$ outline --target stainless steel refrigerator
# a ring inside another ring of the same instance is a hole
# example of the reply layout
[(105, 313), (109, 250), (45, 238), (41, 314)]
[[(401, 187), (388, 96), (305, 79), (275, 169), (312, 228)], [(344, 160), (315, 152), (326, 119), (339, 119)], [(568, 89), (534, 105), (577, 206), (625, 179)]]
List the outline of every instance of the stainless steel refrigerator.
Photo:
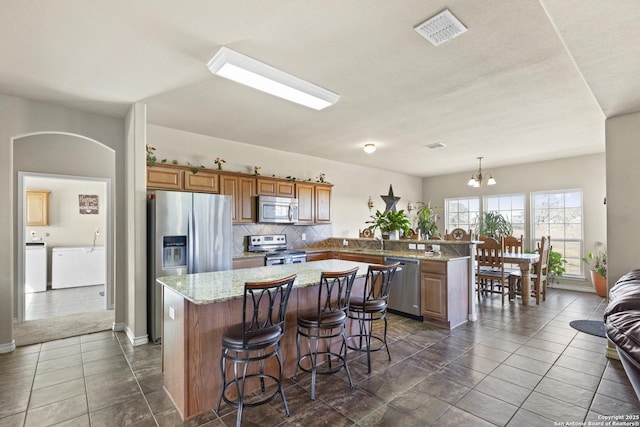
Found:
[(156, 282), (156, 277), (190, 274), (232, 269), (232, 196), (168, 191), (150, 191), (147, 198), (147, 233), (148, 245), (147, 250), (148, 268), (147, 272), (148, 300), (148, 331), (152, 342), (159, 343), (161, 339), (162, 305), (162, 288)]

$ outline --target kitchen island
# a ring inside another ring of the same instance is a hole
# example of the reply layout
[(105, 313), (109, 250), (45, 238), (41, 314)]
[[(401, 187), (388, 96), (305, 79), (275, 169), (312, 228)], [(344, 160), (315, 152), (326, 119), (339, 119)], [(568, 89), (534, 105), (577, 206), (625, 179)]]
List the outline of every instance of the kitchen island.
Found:
[(363, 283), (369, 264), (342, 260), (324, 260), (305, 263), (252, 268), (157, 278), (158, 283), (163, 285), (163, 311), (162, 352), (164, 383), (166, 389), (183, 419), (188, 419), (212, 409), (217, 401), (222, 385), (220, 367), (221, 343), (223, 331), (230, 325), (241, 322), (244, 287), (245, 281), (268, 281), (296, 274), (297, 278), (288, 303), (285, 332), (281, 345), (285, 363), (284, 371), (286, 377), (292, 377), (296, 371), (297, 352), (296, 347), (296, 329), (297, 311), (317, 305), (317, 289), (322, 271), (343, 271), (359, 266), (354, 290)]

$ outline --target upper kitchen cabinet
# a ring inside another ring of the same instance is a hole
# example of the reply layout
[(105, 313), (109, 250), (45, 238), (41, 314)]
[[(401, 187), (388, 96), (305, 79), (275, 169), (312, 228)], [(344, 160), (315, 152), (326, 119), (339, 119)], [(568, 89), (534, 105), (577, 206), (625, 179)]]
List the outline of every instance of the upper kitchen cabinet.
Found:
[(183, 186), (184, 190), (196, 192), (204, 192), (216, 194), (220, 192), (219, 183), (219, 174), (214, 172), (200, 170), (196, 174), (191, 170), (187, 171), (184, 171), (184, 177)]
[(249, 223), (256, 222), (256, 190), (256, 178), (245, 174), (226, 173), (220, 173), (220, 194), (229, 195), (233, 196), (232, 217), (232, 223)]
[(332, 185), (326, 184), (303, 182), (305, 183), (296, 183), (296, 197), (298, 200), (298, 223), (309, 224), (327, 223), (331, 222), (331, 195)]
[(273, 178), (259, 177), (256, 179), (257, 191), (257, 195), (265, 195), (295, 198), (295, 186), (293, 182), (288, 180)]
[(179, 166), (164, 165), (160, 166), (147, 167), (147, 189), (183, 190), (183, 174), (184, 168)]
[(49, 225), (49, 199), (50, 191), (46, 190), (26, 190), (26, 226), (45, 226)]

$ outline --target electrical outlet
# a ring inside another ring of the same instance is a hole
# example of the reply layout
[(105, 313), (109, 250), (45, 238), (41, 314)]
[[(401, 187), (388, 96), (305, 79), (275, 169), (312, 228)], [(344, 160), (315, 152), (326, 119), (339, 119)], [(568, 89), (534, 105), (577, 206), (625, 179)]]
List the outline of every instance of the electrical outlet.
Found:
[(408, 245), (408, 249), (411, 250), (415, 250), (416, 248), (416, 244), (414, 243), (409, 243)]
[(425, 244), (417, 244), (417, 249), (420, 250), (425, 250)]
[(343, 246), (348, 246), (348, 240), (344, 239), (343, 240)]
[(173, 320), (175, 320), (175, 310), (174, 308), (170, 306), (169, 309), (169, 317)]
[(440, 245), (438, 244), (433, 244), (432, 247), (432, 251), (437, 252), (441, 251), (440, 250)]
[(301, 239), (302, 241), (306, 241), (306, 233), (302, 233), (301, 235)]

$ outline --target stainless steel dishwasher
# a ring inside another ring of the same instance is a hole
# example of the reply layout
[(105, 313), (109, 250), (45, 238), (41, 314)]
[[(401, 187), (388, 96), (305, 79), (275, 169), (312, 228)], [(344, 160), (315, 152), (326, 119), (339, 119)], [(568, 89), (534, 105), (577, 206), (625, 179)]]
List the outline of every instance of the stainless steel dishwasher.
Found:
[(394, 276), (390, 291), (388, 307), (390, 311), (415, 317), (421, 317), (420, 304), (420, 261), (416, 259), (396, 257), (385, 257), (384, 261), (387, 265), (397, 262), (401, 263)]

